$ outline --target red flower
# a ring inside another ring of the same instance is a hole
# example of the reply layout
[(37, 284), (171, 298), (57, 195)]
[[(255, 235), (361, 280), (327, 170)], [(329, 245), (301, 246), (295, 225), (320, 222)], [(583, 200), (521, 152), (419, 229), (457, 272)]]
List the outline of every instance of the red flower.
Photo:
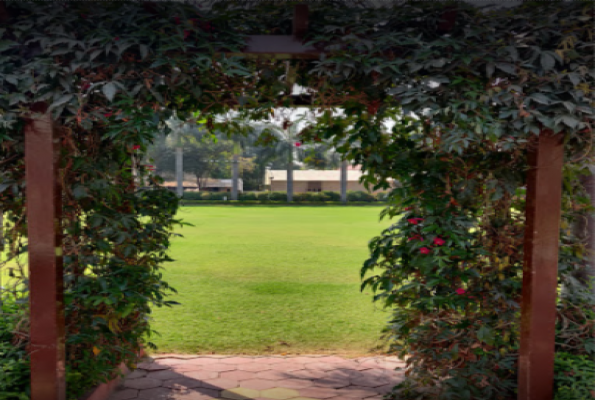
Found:
[(407, 220), (410, 224), (415, 225), (416, 225), (424, 220), (423, 218), (412, 218)]
[(106, 113), (103, 115), (107, 118), (111, 117), (113, 114), (112, 112), (108, 112), (110, 113)]
[(188, 30), (184, 30), (184, 39), (185, 39), (190, 35), (190, 31)]
[(420, 247), (420, 253), (423, 254), (428, 254), (430, 253), (430, 249), (426, 247), (422, 247), (421, 249)]
[(438, 237), (434, 239), (433, 243), (437, 246), (441, 246), (445, 244), (445, 240), (442, 239)]
[(176, 16), (177, 17), (174, 17), (175, 22), (178, 26), (180, 23), (180, 17)]
[(458, 295), (462, 295), (466, 293), (466, 290), (462, 288), (458, 288), (457, 290), (456, 288), (456, 292)]
[(80, 18), (87, 19), (87, 15), (85, 14), (81, 14), (80, 16), (82, 17)]
[(119, 41), (121, 39), (119, 37), (115, 37), (114, 39), (115, 41)]
[(409, 211), (413, 208), (411, 207), (406, 207), (405, 206), (404, 211)]
[(408, 239), (408, 241), (415, 240), (423, 241), (424, 240), (422, 236), (418, 234), (415, 235)]
[(134, 145), (132, 148), (132, 150), (138, 150), (142, 147), (139, 145)]
[(90, 87), (90, 83), (89, 82), (85, 82), (85, 84), (84, 82), (81, 88), (83, 89), (81, 90), (86, 90)]
[(296, 142), (295, 145), (296, 147), (300, 147), (301, 145), (301, 143), (300, 142)]

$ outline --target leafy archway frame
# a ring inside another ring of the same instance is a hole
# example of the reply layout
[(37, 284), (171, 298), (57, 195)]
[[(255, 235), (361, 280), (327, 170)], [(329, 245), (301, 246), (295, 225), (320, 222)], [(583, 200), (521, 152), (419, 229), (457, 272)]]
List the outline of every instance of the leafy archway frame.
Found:
[[(244, 9), (224, 9), (210, 16), (189, 5), (164, 6), (158, 3), (123, 3), (100, 9), (66, 3), (56, 12), (31, 3), (8, 3), (1, 33), (1, 136), (8, 175), (3, 192), (3, 208), (21, 222), (24, 211), (24, 176), (22, 171), (23, 129), (44, 117), (31, 113), (33, 104), (43, 103), (61, 128), (56, 131), (62, 142), (61, 177), (66, 197), (65, 250), (75, 278), (91, 262), (80, 258), (101, 251), (110, 260), (117, 256), (126, 265), (140, 265), (134, 249), (125, 254), (127, 244), (148, 245), (144, 254), (158, 254), (151, 263), (155, 269), (168, 257), (157, 247), (167, 245), (176, 202), (159, 190), (139, 197), (135, 193), (129, 159), (134, 152), (146, 149), (160, 120), (174, 109), (188, 117), (206, 118), (209, 129), (233, 129), (233, 123), (216, 124), (210, 116), (232, 107), (255, 119), (263, 118), (275, 107), (307, 103), (327, 110), (343, 104), (347, 116), (338, 119), (326, 111), (304, 135), (304, 141), (317, 136), (331, 140), (348, 139), (340, 149), (367, 170), (367, 182), (382, 187), (390, 177), (405, 170), (385, 151), (399, 144), (413, 150), (405, 161), (418, 160), (417, 167), (427, 166), (428, 148), (451, 158), (441, 165), (468, 179), (470, 171), (452, 166), (472, 150), (482, 149), (489, 155), (509, 154), (516, 170), (525, 163), (524, 154), (533, 138), (546, 130), (565, 137), (565, 154), (576, 164), (569, 173), (573, 179), (590, 159), (593, 111), (592, 94), (593, 80), (590, 23), (594, 15), (587, 2), (575, 2), (572, 6), (540, 3), (537, 13), (529, 3), (511, 11), (481, 13), (472, 6), (457, 4), (401, 4), (397, 14), (383, 14), (370, 10), (339, 10), (313, 6), (306, 44), (287, 37), (274, 37), (274, 43), (290, 62), (277, 62), (268, 57), (244, 58), (245, 52), (258, 56), (271, 52), (264, 36), (252, 36), (246, 49), (245, 34), (270, 34), (270, 23), (280, 31), (292, 10), (282, 13), (281, 21), (254, 20)], [(159, 220), (159, 238), (151, 237), (151, 228), (141, 230), (144, 236), (130, 234), (108, 241), (106, 249), (90, 248), (88, 255), (81, 251), (94, 237), (90, 229), (105, 228), (106, 221), (81, 218), (82, 211), (108, 209), (121, 219), (134, 221), (132, 226), (112, 225), (115, 236), (139, 224), (137, 213), (155, 209), (154, 204), (169, 205), (166, 217)], [(510, 209), (519, 181), (518, 176), (507, 180), (502, 175), (483, 180), (493, 203), (505, 199), (494, 210)], [(468, 194), (454, 183), (428, 177), (424, 190), (411, 180), (410, 188), (421, 200), (430, 183), (449, 192), (448, 207), (477, 208), (460, 200)], [(140, 317), (100, 299), (99, 304), (112, 314), (103, 323), (120, 343), (125, 322)], [(406, 114), (417, 110), (421, 118), (397, 118), (394, 142), (382, 130), (381, 121), (399, 105)], [(384, 290), (389, 304), (399, 297), (390, 274), (367, 281)], [(436, 216), (424, 201), (411, 206), (413, 226)], [(442, 380), (438, 372), (445, 364), (432, 365), (426, 360), (431, 351), (414, 355), (435, 382)], [(415, 203), (395, 190), (390, 215), (399, 212), (402, 201)], [(310, 96), (293, 97), (291, 90), (294, 82), (312, 90)], [(108, 186), (113, 194), (114, 208), (98, 197)], [(481, 391), (486, 382), (473, 373), (465, 378)], [(166, 284), (144, 300), (161, 303)], [(26, 224), (15, 224), (16, 237), (26, 237)], [(295, 25), (294, 38), (305, 34), (303, 19)], [(504, 191), (492, 186), (494, 182), (518, 183)], [(148, 329), (145, 325), (130, 330), (129, 340)], [(492, 227), (513, 216), (505, 214), (489, 221)], [(475, 338), (484, 343), (490, 332), (478, 329)], [(114, 178), (96, 186), (88, 183), (108, 176)], [(366, 269), (379, 264), (375, 252)], [(342, 24), (319, 24), (323, 17)], [(150, 172), (144, 166), (137, 166), (141, 176)], [(431, 239), (447, 243), (444, 233)], [(513, 388), (503, 385), (498, 397)], [(93, 285), (80, 287), (93, 295)], [(523, 385), (534, 384), (528, 373)], [(77, 343), (88, 352), (90, 343)], [(580, 261), (578, 246), (572, 255)], [(486, 157), (492, 164), (503, 159)], [(487, 359), (482, 368), (494, 367)], [(304, 16), (302, 5), (296, 15)], [(429, 147), (415, 148), (417, 142)]]

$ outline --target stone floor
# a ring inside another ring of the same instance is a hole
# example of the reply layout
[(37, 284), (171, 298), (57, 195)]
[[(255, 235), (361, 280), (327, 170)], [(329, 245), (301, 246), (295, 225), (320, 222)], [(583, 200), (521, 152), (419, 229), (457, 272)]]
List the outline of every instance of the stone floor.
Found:
[(116, 392), (111, 396), (110, 400), (126, 400), (130, 399), (147, 400), (201, 400), (220, 399), (253, 400), (379, 400), (399, 382), (403, 379), (403, 371), (394, 368), (403, 367), (404, 363), (393, 357), (372, 357), (349, 359), (333, 356), (259, 357), (215, 356), (195, 357), (171, 355), (151, 359), (138, 365), (138, 369), (127, 376)]

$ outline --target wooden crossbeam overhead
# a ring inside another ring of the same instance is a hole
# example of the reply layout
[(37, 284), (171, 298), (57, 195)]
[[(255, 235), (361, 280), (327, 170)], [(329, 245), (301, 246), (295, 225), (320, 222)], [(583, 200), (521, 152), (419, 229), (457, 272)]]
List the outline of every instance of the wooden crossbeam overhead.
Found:
[(322, 52), (311, 46), (304, 46), (303, 39), (307, 31), (309, 21), (308, 14), (309, 10), (307, 5), (296, 5), (294, 9), (293, 26), (293, 35), (252, 35), (248, 37), (246, 46), (241, 53), (227, 53), (231, 55), (244, 56), (266, 56), (273, 57), (277, 59), (318, 59)]

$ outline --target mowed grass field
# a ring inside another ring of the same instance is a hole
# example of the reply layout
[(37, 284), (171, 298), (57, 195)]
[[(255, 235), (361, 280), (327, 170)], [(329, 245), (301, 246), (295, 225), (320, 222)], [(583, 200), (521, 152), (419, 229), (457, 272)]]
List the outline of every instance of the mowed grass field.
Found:
[(171, 254), (176, 261), (165, 265), (164, 278), (180, 293), (169, 298), (182, 304), (171, 308), (160, 308), (153, 311), (153, 327), (162, 335), (151, 337), (163, 353), (173, 352), (199, 354), (314, 354), (333, 353), (345, 355), (361, 355), (376, 352), (382, 348), (381, 331), (391, 315), (371, 302), (371, 293), (360, 293), (359, 271), (368, 254), (367, 242), (389, 224), (387, 220), (379, 222), (378, 217), (381, 207), (267, 207), (199, 206), (181, 208), (179, 216), (195, 226), (178, 229), (184, 238), (174, 238)]

